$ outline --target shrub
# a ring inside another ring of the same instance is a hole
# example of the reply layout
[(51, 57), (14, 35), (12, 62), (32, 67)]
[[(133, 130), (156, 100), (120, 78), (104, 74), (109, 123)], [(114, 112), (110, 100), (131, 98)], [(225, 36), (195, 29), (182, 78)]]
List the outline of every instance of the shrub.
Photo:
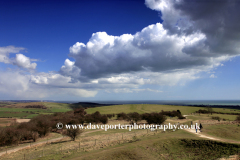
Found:
[(141, 120), (141, 115), (139, 113), (135, 112), (131, 113), (130, 113), (126, 116), (128, 117), (128, 121), (130, 121), (133, 125), (133, 122), (137, 122), (136, 123)]
[(141, 116), (142, 119), (145, 120), (149, 117), (150, 114), (148, 113), (143, 113)]
[(22, 134), (20, 130), (16, 128), (12, 127), (7, 127), (2, 129), (1, 128), (0, 135), (0, 143), (1, 147), (3, 145), (7, 145), (18, 144), (22, 137)]
[(45, 116), (41, 115), (42, 116), (33, 117), (35, 118), (31, 119), (30, 124), (31, 122), (33, 126), (32, 127), (32, 131), (38, 132), (40, 137), (45, 136), (50, 132), (51, 128), (51, 119), (49, 119), (49, 116)]
[(113, 114), (107, 114), (107, 116), (110, 120), (113, 116)]
[(206, 114), (210, 112), (207, 110), (198, 109), (200, 110), (196, 111), (196, 113), (199, 113)]
[(68, 121), (67, 124), (78, 124), (79, 122), (80, 121), (76, 118), (74, 117)]
[(38, 138), (39, 138), (39, 134), (36, 132), (32, 132), (32, 138), (35, 143)]
[(21, 130), (22, 136), (21, 141), (28, 140), (29, 140), (33, 139), (32, 134), (33, 132), (28, 130), (25, 128)]
[(212, 116), (213, 111), (214, 112), (212, 108), (211, 107), (207, 107), (207, 110), (209, 114), (210, 112)]
[(97, 111), (91, 115), (93, 119), (93, 122), (98, 123), (102, 122), (101, 121), (101, 115), (99, 111)]
[(217, 117), (212, 117), (212, 119), (220, 121), (222, 119), (220, 117), (216, 116)]
[(240, 122), (240, 116), (239, 114), (236, 118), (236, 121)]
[(178, 113), (181, 114), (180, 110), (177, 110)]
[(127, 120), (128, 118), (127, 114), (123, 112), (122, 113), (118, 113), (117, 115), (117, 119), (119, 120), (123, 119), (121, 120)]
[(162, 124), (166, 119), (166, 118), (163, 114), (159, 113), (152, 113), (148, 115), (145, 120), (146, 120), (148, 124)]
[(88, 123), (92, 123), (94, 121), (92, 116), (89, 114), (88, 113), (85, 117), (85, 122)]
[(85, 120), (85, 118), (83, 117), (79, 117), (78, 119), (79, 123), (83, 125)]
[(47, 109), (47, 107), (43, 105), (28, 105), (24, 107), (27, 108), (34, 108)]
[(74, 111), (74, 115), (78, 115), (83, 116), (87, 114), (85, 110), (83, 109), (85, 108), (78, 108), (80, 109), (75, 109)]
[(0, 146), (1, 146), (5, 145), (6, 141), (6, 137), (7, 138), (5, 134), (5, 128), (0, 128)]
[(171, 117), (176, 117), (177, 115), (177, 117), (181, 115), (179, 110), (179, 112), (177, 111), (163, 111), (163, 109), (160, 113), (163, 115), (165, 115)]
[(80, 134), (84, 131), (79, 129), (74, 129), (70, 128), (72, 129), (68, 129), (64, 132), (62, 133), (65, 135), (69, 137), (74, 141), (75, 141), (75, 140), (79, 135), (80, 137)]
[(108, 117), (105, 115), (103, 115), (103, 117), (102, 115), (100, 119), (101, 123), (106, 124), (108, 123)]

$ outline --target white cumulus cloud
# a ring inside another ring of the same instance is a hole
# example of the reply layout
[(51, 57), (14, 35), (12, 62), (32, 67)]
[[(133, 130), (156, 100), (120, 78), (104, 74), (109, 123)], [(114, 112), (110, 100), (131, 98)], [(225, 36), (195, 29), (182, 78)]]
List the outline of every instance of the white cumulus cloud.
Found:
[[(87, 43), (77, 42), (69, 48), (69, 55), (74, 61), (67, 58), (58, 73), (54, 72), (42, 73), (21, 74), (17, 71), (8, 73), (1, 71), (0, 82), (0, 92), (12, 94), (16, 96), (35, 96), (40, 97), (49, 96), (57, 94), (77, 96), (82, 97), (93, 97), (101, 90), (118, 93), (122, 92), (129, 93), (146, 91), (151, 92), (165, 92), (141, 87), (145, 85), (161, 85), (165, 86), (184, 85), (189, 81), (194, 80), (199, 78), (202, 72), (210, 73), (215, 67), (222, 66), (224, 62), (240, 55), (240, 47), (239, 43), (240, 35), (240, 22), (239, 20), (240, 14), (239, 10), (240, 4), (237, 0), (229, 1), (220, 1), (217, 3), (212, 3), (204, 1), (182, 0), (145, 0), (146, 7), (161, 13), (162, 23), (150, 24), (135, 34), (125, 34), (118, 36), (110, 35), (106, 32), (94, 32)], [(7, 47), (0, 47), (0, 62), (16, 65), (21, 68), (30, 69), (35, 69), (37, 64), (32, 62), (36, 59), (31, 59), (20, 53), (24, 48), (9, 46)], [(16, 58), (8, 58), (11, 53), (16, 54)], [(216, 78), (215, 74), (211, 74), (209, 78)]]
[(36, 63), (31, 63), (31, 62), (30, 58), (29, 58), (22, 54), (16, 54), (16, 57), (14, 62), (12, 63), (20, 67), (28, 69), (35, 69), (37, 65)]
[[(36, 63), (31, 63), (31, 61), (38, 61), (35, 59), (31, 59), (20, 53), (20, 51), (22, 51), (26, 49), (21, 47), (8, 46), (6, 47), (0, 47), (0, 62), (4, 62), (3, 63), (15, 65), (21, 68), (30, 69), (35, 69), (37, 65)], [(16, 54), (16, 57), (14, 58), (9, 58), (9, 54)]]
[(62, 97), (68, 97), (69, 95), (73, 96), (77, 98), (82, 97), (93, 97), (99, 92), (96, 90), (83, 89), (79, 84), (75, 84), (69, 83), (67, 82), (71, 79), (61, 75), (53, 73), (35, 73), (31, 75), (18, 70), (18, 71), (14, 70), (2, 71), (0, 69), (0, 93), (1, 97), (11, 97), (11, 99), (40, 99), (44, 98), (55, 97), (57, 94), (57, 98)]
[(8, 46), (6, 47), (0, 47), (0, 62), (7, 63), (11, 63), (11, 60), (9, 58), (9, 54), (12, 53), (18, 53), (23, 50), (25, 50), (25, 49), (21, 47)]
[(129, 85), (134, 87), (146, 84), (171, 85), (170, 86), (179, 84), (184, 85), (187, 81), (199, 78), (199, 73), (203, 72), (207, 72), (221, 65), (226, 61), (234, 57), (239, 55), (240, 48), (238, 44), (240, 37), (240, 27), (232, 28), (232, 26), (239, 26), (239, 22), (228, 15), (239, 15), (237, 7), (240, 4), (235, 1), (231, 3), (227, 1), (222, 1), (219, 3), (206, 3), (201, 1), (177, 0), (146, 0), (144, 4), (151, 9), (161, 12), (161, 16), (163, 23), (158, 23), (147, 26), (135, 34), (124, 34), (119, 36), (109, 35), (105, 32), (98, 32), (94, 33), (86, 44), (79, 42), (70, 47), (70, 57), (74, 58), (74, 63), (67, 59), (60, 71), (62, 75), (71, 77), (72, 81), (76, 83), (78, 81), (85, 83), (94, 82), (94, 86), (106, 85), (115, 87), (116, 84)]

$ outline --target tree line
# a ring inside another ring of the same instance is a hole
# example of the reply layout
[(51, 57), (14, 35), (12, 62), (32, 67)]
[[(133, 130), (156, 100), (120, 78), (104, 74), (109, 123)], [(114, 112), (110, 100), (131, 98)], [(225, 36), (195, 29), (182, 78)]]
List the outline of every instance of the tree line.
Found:
[(28, 122), (24, 122), (19, 124), (15, 123), (10, 126), (0, 129), (0, 146), (10, 145), (14, 144), (18, 144), (23, 141), (36, 141), (39, 137), (43, 137), (47, 135), (51, 132), (57, 132), (68, 136), (75, 140), (76, 136), (82, 132), (78, 129), (77, 131), (76, 129), (60, 130), (56, 128), (56, 124), (60, 122), (64, 124), (80, 124), (84, 125), (86, 123), (93, 123), (97, 124), (99, 123), (103, 124), (107, 124), (109, 119), (116, 116), (118, 120), (128, 120), (131, 124), (139, 122), (141, 120), (145, 120), (149, 124), (162, 124), (166, 120), (166, 116), (173, 117), (177, 116), (180, 120), (184, 118), (179, 110), (175, 111), (162, 111), (158, 113), (155, 112), (151, 113), (146, 113), (140, 114), (136, 112), (129, 113), (127, 114), (123, 112), (116, 114), (102, 114), (98, 111), (91, 114), (87, 114), (84, 108), (78, 108), (73, 111), (63, 112), (65, 113), (60, 112), (49, 115), (39, 115), (33, 118)]
[(211, 113), (220, 114), (233, 115), (240, 115), (240, 113), (230, 113), (218, 112), (214, 111), (210, 108), (206, 110), (202, 109), (197, 110), (196, 113), (207, 114), (211, 114), (209, 113), (213, 114)]

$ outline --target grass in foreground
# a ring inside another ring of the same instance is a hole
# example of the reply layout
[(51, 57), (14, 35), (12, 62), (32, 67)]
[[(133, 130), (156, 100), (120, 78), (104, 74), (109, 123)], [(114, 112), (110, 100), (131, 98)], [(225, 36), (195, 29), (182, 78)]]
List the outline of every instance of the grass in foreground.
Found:
[[(72, 160), (83, 159), (113, 159), (117, 160), (124, 159), (172, 159), (210, 159), (210, 160), (237, 154), (240, 145), (230, 144), (208, 140), (204, 140), (194, 135), (183, 130), (160, 132), (150, 132), (147, 134), (146, 130), (136, 132), (136, 138), (134, 132), (128, 132), (116, 133), (114, 129), (107, 134), (103, 134), (104, 131), (93, 132), (79, 138), (74, 142), (67, 139), (59, 142), (23, 150), (23, 151), (4, 156), (3, 159), (22, 159), (24, 154), (26, 159), (32, 158), (33, 159), (44, 159), (48, 160), (53, 159), (68, 159)], [(79, 151), (79, 142), (81, 142), (81, 147)], [(122, 133), (124, 137), (122, 140)], [(97, 139), (96, 144), (95, 143), (95, 139)]]
[[(46, 145), (23, 150), (23, 151), (14, 153), (10, 155), (3, 157), (3, 159), (23, 159), (23, 154), (26, 154), (26, 159), (30, 158), (43, 159), (216, 159), (222, 157), (231, 155), (236, 153), (236, 148), (240, 146), (228, 145), (225, 143), (216, 143), (213, 141), (209, 141), (201, 140), (193, 134), (180, 130), (175, 132), (159, 133), (153, 136), (152, 132), (146, 135), (146, 130), (136, 132), (137, 136), (134, 139), (134, 132), (129, 133), (128, 131), (111, 130), (108, 132), (102, 131), (92, 132), (83, 136), (75, 142), (69, 141), (69, 139), (58, 143), (54, 143)], [(118, 105), (114, 106), (99, 107), (87, 109), (87, 113), (92, 113), (98, 110), (101, 114), (125, 112), (127, 113), (136, 111), (140, 113), (151, 112), (160, 112), (161, 110), (170, 111), (179, 109), (183, 115), (194, 112), (200, 108), (198, 107), (174, 106), (158, 105)], [(212, 118), (206, 115), (202, 114), (200, 116), (196, 115), (189, 116), (186, 121), (203, 119), (206, 120)], [(49, 109), (62, 109), (57, 104), (49, 103), (48, 106)], [(78, 144), (81, 140), (81, 149), (78, 151)], [(213, 146), (213, 149), (208, 149), (207, 145)], [(173, 118), (170, 121), (180, 121)], [(94, 145), (96, 138), (97, 140), (97, 146)], [(204, 129), (206, 129), (207, 125), (204, 125)], [(47, 155), (42, 158), (41, 155)], [(122, 139), (122, 135), (124, 135), (124, 139)], [(62, 108), (67, 107), (63, 105)], [(222, 111), (225, 109), (219, 109)]]
[(106, 148), (84, 152), (78, 152), (56, 156), (43, 157), (42, 159), (69, 159), (73, 160), (82, 159), (88, 160), (89, 159), (101, 159), (99, 160), (108, 159), (114, 160), (127, 159), (125, 160), (132, 159), (136, 160), (141, 159), (177, 159), (175, 160), (182, 159), (215, 159), (223, 157), (227, 157), (231, 155), (237, 154), (240, 145), (230, 144), (218, 142), (207, 140), (202, 140), (192, 134), (187, 133), (180, 130), (176, 132), (160, 133), (155, 135), (144, 137), (138, 137), (139, 139), (130, 143), (126, 143)]

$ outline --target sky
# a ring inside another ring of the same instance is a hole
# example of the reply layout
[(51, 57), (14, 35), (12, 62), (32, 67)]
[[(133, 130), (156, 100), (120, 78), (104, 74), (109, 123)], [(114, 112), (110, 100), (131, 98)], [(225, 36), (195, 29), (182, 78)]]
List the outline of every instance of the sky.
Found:
[(0, 100), (34, 100), (79, 101), (146, 100), (240, 100), (240, 76), (239, 72), (240, 64), (240, 9), (240, 2), (236, 0), (220, 0), (216, 1), (194, 0), (83, 0), (37, 0), (33, 1), (23, 0), (0, 1)]

